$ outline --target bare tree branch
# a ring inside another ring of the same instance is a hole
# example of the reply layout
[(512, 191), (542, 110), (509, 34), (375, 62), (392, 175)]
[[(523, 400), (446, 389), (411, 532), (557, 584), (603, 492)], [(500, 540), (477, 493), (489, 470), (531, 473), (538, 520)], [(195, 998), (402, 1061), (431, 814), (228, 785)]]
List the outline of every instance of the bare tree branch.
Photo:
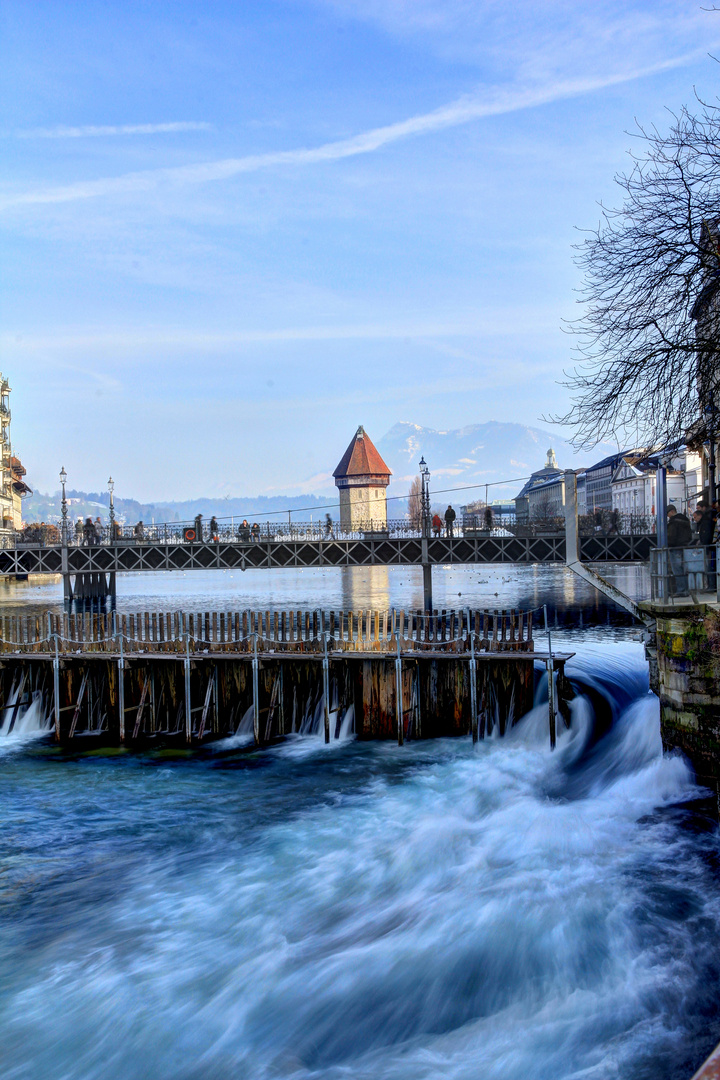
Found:
[(586, 311), (569, 329), (577, 338), (576, 354), (578, 365), (562, 383), (571, 390), (573, 406), (565, 415), (550, 418), (575, 429), (574, 445), (589, 449), (606, 438), (646, 446), (675, 443), (697, 429), (701, 409), (716, 386), (718, 325), (714, 299), (720, 285), (720, 108), (701, 102), (697, 115), (683, 107), (666, 133), (638, 125), (636, 136), (642, 145), (629, 172), (615, 177), (624, 197), (619, 208), (602, 207), (601, 223), (577, 246), (577, 262), (585, 275), (580, 300)]

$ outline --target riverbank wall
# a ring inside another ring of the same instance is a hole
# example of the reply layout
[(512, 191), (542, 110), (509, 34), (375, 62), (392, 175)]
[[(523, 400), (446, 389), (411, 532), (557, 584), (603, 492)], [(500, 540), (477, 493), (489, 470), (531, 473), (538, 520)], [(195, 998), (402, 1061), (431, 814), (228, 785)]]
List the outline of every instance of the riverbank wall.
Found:
[(680, 749), (690, 760), (700, 781), (720, 793), (720, 609), (715, 605), (699, 603), (682, 607), (655, 603), (642, 603), (641, 609), (656, 620), (655, 640), (647, 648), (650, 665), (650, 683), (660, 700), (662, 744), (666, 750)]

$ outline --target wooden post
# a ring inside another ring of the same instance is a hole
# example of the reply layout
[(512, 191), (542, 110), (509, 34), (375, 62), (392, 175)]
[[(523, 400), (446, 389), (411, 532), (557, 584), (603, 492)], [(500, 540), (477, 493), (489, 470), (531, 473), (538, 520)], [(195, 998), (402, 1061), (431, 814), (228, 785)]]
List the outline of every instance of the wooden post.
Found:
[(186, 654), (184, 660), (185, 701), (185, 729), (186, 741), (189, 745), (192, 740), (192, 722), (191, 699), (191, 675), (189, 645), (189, 636), (186, 635)]
[(119, 720), (119, 739), (121, 743), (125, 741), (125, 710), (124, 663), (123, 648), (124, 644), (122, 634), (119, 641), (120, 655), (118, 661), (118, 698)]
[(329, 745), (330, 739), (330, 712), (329, 689), (329, 665), (327, 649), (327, 636), (324, 632), (323, 636), (324, 652), (322, 664), (323, 672), (324, 721), (324, 731), (325, 743)]
[(551, 750), (554, 750), (556, 745), (556, 716), (554, 694), (554, 668), (552, 656), (547, 660), (548, 682), (549, 725), (550, 741)]
[(483, 663), (482, 685), (479, 727), (478, 735), (479, 739), (485, 739), (487, 724), (487, 715), (489, 699), (488, 682), (488, 663)]
[(56, 741), (60, 741), (60, 696), (59, 673), (60, 662), (59, 659), (58, 640), (56, 635), (55, 640), (55, 655), (53, 659), (54, 706), (55, 735)]
[(547, 663), (548, 679), (549, 726), (551, 750), (554, 750), (556, 745), (556, 716), (554, 694), (554, 671), (552, 647), (552, 640), (547, 617), (547, 606), (543, 605), (545, 632), (546, 630), (548, 641), (548, 651), (549, 655)]
[(260, 721), (259, 698), (259, 664), (257, 652), (257, 633), (255, 633), (254, 640), (254, 649), (252, 663), (253, 712), (254, 732), (254, 742), (257, 747), (260, 743)]
[(284, 736), (286, 733), (286, 718), (284, 692), (284, 671), (285, 665), (280, 661), (279, 672), (279, 728), (280, 734)]
[(474, 650), (474, 635), (471, 634), (470, 684), (471, 727), (473, 744), (477, 743), (478, 739), (477, 689), (476, 675), (477, 669), (477, 663)]
[(416, 686), (416, 705), (415, 728), (415, 733), (414, 737), (419, 740), (422, 736), (422, 722), (421, 699), (420, 666), (419, 661), (416, 660), (415, 680)]
[(571, 725), (571, 713), (569, 702), (571, 695), (571, 690), (569, 682), (565, 673), (565, 660), (557, 660), (557, 682), (556, 687), (557, 709), (564, 721), (565, 727), (569, 729)]
[(396, 636), (397, 644), (397, 654), (395, 662), (396, 711), (398, 745), (402, 746), (404, 742), (403, 694), (402, 691), (402, 664), (400, 652), (400, 639), (399, 634)]

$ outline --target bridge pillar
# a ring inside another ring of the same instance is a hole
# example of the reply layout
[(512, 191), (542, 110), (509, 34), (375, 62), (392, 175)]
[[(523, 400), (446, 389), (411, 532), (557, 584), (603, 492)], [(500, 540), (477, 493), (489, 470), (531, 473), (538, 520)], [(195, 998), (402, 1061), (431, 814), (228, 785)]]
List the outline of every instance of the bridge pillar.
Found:
[(574, 470), (565, 470), (564, 477), (564, 508), (566, 552), (566, 563), (571, 564), (579, 560), (578, 533), (577, 490), (577, 479)]
[(421, 557), (423, 576), (424, 610), (427, 612), (432, 612), (432, 568), (429, 561), (428, 542), (427, 538), (423, 537), (421, 544)]
[(64, 601), (67, 606), (72, 600), (73, 594), (71, 577), (69, 571), (68, 555), (67, 536), (66, 529), (63, 529), (62, 534), (61, 563), (61, 571), (63, 579), (63, 591)]

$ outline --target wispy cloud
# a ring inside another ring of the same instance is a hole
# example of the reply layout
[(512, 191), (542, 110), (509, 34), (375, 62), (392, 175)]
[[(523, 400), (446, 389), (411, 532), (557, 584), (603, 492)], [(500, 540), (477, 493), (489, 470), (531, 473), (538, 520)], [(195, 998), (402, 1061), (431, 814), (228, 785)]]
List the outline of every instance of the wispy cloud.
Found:
[[(188, 351), (233, 352), (239, 347), (251, 345), (277, 345), (285, 343), (352, 341), (429, 340), (434, 347), (436, 342), (431, 339), (483, 336), (536, 336), (540, 327), (545, 326), (555, 329), (558, 317), (534, 308), (523, 309), (521, 324), (516, 309), (504, 310), (493, 309), (492, 314), (433, 321), (411, 320), (399, 322), (382, 322), (286, 327), (275, 329), (249, 329), (214, 332), (158, 328), (131, 330), (122, 329), (103, 331), (64, 331), (59, 329), (47, 334), (0, 334), (0, 349), (21, 352), (40, 350), (54, 353), (87, 349), (120, 350), (126, 355), (151, 349)], [(463, 351), (453, 351), (452, 355), (470, 356)], [(475, 362), (482, 362), (482, 357), (472, 356)]]
[(608, 75), (582, 79), (560, 80), (538, 86), (507, 90), (497, 90), (481, 95), (467, 95), (435, 110), (392, 124), (372, 129), (347, 139), (330, 142), (317, 147), (271, 152), (192, 165), (143, 171), (62, 186), (7, 194), (0, 198), (0, 210), (23, 205), (54, 204), (99, 197), (148, 191), (164, 184), (200, 184), (222, 180), (272, 167), (313, 165), (371, 153), (398, 141), (462, 125), (478, 119), (510, 113), (601, 90), (684, 65), (701, 55), (699, 50), (645, 67)]
[(195, 121), (179, 121), (173, 122), (140, 124), (108, 125), (58, 126), (50, 128), (41, 128), (18, 131), (14, 133), (17, 138), (43, 138), (56, 139), (107, 136), (148, 135), (194, 131), (208, 131), (213, 126), (207, 122)]

